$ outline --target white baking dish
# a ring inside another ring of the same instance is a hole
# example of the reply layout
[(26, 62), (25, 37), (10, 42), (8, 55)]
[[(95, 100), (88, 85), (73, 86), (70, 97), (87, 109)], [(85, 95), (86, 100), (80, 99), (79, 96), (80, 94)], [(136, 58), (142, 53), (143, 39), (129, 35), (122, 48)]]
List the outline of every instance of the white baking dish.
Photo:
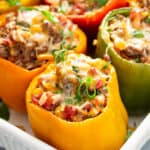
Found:
[(136, 130), (128, 140), (123, 146), (121, 149), (122, 150), (150, 150), (150, 113), (139, 126)]
[(12, 125), (6, 121), (0, 119), (0, 150), (54, 150), (54, 148), (41, 141), (34, 137), (26, 133), (13, 125)]

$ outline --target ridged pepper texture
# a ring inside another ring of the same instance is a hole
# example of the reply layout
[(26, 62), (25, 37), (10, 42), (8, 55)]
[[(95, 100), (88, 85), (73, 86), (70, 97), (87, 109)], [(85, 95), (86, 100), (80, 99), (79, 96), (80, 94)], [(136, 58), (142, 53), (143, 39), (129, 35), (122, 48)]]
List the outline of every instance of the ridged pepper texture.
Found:
[(103, 57), (107, 53), (110, 57), (113, 65), (115, 66), (118, 76), (119, 83), (121, 96), (125, 104), (131, 113), (133, 113), (139, 111), (146, 111), (150, 109), (150, 102), (149, 104), (150, 96), (150, 91), (149, 93), (150, 85), (150, 64), (146, 63), (140, 63), (132, 62), (128, 60), (123, 58), (116, 52), (112, 43), (110, 39), (109, 33), (107, 29), (108, 24), (109, 20), (117, 15), (121, 14), (122, 15), (129, 16), (130, 12), (131, 12), (131, 8), (124, 8), (120, 9), (114, 10), (107, 15), (104, 19), (100, 27), (99, 26), (98, 41), (96, 53), (96, 57), (97, 56)]
[[(31, 126), (36, 136), (47, 142), (52, 145), (59, 149), (64, 150), (78, 150), (76, 149), (85, 150), (92, 150), (97, 149), (104, 150), (109, 149), (114, 150), (118, 150), (125, 141), (127, 130), (127, 126), (128, 118), (127, 113), (124, 107), (119, 94), (118, 85), (115, 69), (110, 65), (111, 68), (110, 79), (108, 83), (108, 102), (106, 108), (102, 112), (102, 113), (95, 117), (91, 118), (78, 122), (70, 122), (62, 119), (56, 116), (51, 112), (39, 106), (32, 102), (32, 91), (37, 87), (39, 77), (45, 75), (50, 72), (54, 70), (56, 64), (50, 64), (47, 68), (45, 72), (44, 72), (39, 76), (35, 77), (29, 86), (26, 95), (26, 102), (29, 119)], [(103, 67), (106, 62), (99, 59), (97, 66), (99, 68)]]

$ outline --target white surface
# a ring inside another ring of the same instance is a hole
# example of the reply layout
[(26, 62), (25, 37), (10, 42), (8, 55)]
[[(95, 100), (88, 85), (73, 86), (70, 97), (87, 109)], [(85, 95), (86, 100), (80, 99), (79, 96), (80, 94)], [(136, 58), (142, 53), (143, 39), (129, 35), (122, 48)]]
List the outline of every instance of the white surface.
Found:
[(30, 135), (24, 132), (18, 128), (12, 125), (6, 121), (0, 119), (0, 146), (1, 150), (3, 148), (7, 150), (53, 150), (55, 149), (45, 143)]
[[(145, 143), (149, 140), (150, 140), (150, 114), (149, 114), (140, 125), (128, 140), (123, 146), (121, 149), (122, 150), (141, 150)], [(145, 149), (150, 150), (150, 147), (145, 147)]]
[(29, 124), (28, 119), (26, 114), (23, 114), (15, 112), (12, 110), (10, 110), (10, 118), (9, 122), (14, 125), (16, 126), (23, 127), (25, 130), (27, 132), (32, 135), (33, 135), (33, 133)]

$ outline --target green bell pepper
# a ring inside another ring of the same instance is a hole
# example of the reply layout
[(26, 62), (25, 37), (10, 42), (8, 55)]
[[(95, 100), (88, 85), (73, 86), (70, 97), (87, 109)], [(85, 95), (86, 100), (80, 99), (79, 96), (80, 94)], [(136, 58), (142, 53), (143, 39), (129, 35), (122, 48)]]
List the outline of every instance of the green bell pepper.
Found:
[(97, 56), (104, 57), (104, 55), (108, 54), (110, 56), (112, 63), (115, 67), (117, 72), (119, 83), (121, 96), (126, 106), (130, 113), (141, 112), (150, 110), (150, 64), (139, 63), (128, 61), (129, 60), (123, 58), (116, 52), (110, 39), (109, 32), (107, 29), (109, 20), (116, 16), (117, 14), (121, 14), (126, 16), (130, 16), (131, 8), (120, 8), (122, 9), (117, 9), (112, 11), (106, 16), (105, 17), (100, 27), (99, 26), (98, 38), (97, 47), (95, 55), (97, 58)]

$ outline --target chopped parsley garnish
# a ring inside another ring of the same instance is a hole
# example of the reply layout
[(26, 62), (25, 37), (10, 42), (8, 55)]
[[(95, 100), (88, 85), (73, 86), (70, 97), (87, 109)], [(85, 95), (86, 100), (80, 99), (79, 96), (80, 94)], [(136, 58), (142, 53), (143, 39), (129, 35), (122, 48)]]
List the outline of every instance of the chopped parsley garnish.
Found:
[(53, 50), (53, 53), (52, 51), (55, 61), (56, 64), (61, 62), (65, 60), (65, 57), (66, 49), (62, 49), (64, 50)]
[[(76, 92), (76, 98), (78, 101), (79, 103), (81, 101), (83, 97), (88, 97), (90, 99), (94, 99), (96, 96), (97, 91), (96, 93), (96, 91), (95, 82), (93, 78), (91, 77), (87, 77), (83, 80), (80, 80), (80, 82)], [(93, 88), (94, 89), (90, 89), (91, 85)]]
[(135, 30), (132, 34), (133, 37), (138, 38), (143, 38), (144, 37), (144, 33), (140, 30)]
[(107, 62), (102, 68), (102, 70), (104, 70), (108, 68), (111, 63), (112, 62)]
[(150, 23), (150, 16), (149, 16), (145, 18), (144, 21), (146, 23)]
[(10, 6), (17, 6), (21, 5), (21, 4), (20, 0), (7, 0), (7, 2), (8, 2)]
[(77, 73), (80, 71), (78, 67), (76, 66), (72, 66), (72, 70)]
[(41, 10), (37, 8), (31, 7), (22, 7), (18, 10), (23, 11), (33, 11), (33, 10), (41, 12), (46, 18), (46, 19), (52, 23), (58, 23), (59, 21), (57, 17), (49, 11), (45, 10)]
[(65, 101), (66, 104), (69, 105), (73, 103), (71, 102), (73, 102), (71, 98), (66, 98)]
[(108, 1), (109, 0), (94, 0), (92, 1), (97, 2), (100, 7), (104, 6)]

